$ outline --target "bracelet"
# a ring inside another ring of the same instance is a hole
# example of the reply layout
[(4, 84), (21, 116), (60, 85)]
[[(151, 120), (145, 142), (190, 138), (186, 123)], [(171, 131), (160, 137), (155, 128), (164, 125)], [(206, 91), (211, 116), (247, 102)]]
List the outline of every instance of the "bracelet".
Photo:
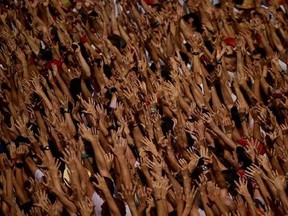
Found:
[(241, 118), (240, 116), (240, 121), (241, 123), (245, 121), (247, 121), (247, 117), (246, 116), (242, 116)]
[(17, 162), (15, 165), (16, 168), (21, 169), (25, 166), (24, 165), (22, 162)]
[(192, 55), (199, 55), (201, 53), (198, 51), (192, 51), (192, 53), (191, 51)]
[(81, 157), (82, 159), (86, 159), (90, 157), (90, 155), (88, 154), (82, 154)]
[(45, 151), (51, 150), (50, 149), (49, 145), (48, 145), (44, 147), (42, 145), (42, 150)]
[(165, 197), (161, 197), (159, 198), (155, 198), (155, 201), (167, 200), (166, 199)]
[(156, 113), (157, 111), (157, 109), (155, 108), (151, 108), (150, 111), (152, 114)]
[(228, 134), (232, 133), (233, 129), (231, 130), (227, 129), (227, 131), (225, 128), (226, 133), (230, 133)]
[(65, 108), (63, 109), (63, 113), (70, 113), (69, 109)]

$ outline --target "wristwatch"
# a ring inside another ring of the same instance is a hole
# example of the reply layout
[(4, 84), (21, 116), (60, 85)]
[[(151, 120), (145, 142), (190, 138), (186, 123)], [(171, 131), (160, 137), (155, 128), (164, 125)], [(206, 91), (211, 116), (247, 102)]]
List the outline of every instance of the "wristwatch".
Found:
[(48, 144), (47, 146), (43, 147), (42, 148), (43, 152), (44, 151), (50, 150), (50, 148)]

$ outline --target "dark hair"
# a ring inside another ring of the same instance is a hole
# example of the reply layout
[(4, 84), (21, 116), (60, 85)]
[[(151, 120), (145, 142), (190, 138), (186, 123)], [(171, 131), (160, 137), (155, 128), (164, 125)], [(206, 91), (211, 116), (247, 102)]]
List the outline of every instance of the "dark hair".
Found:
[(254, 48), (256, 49), (252, 52), (252, 55), (255, 55), (260, 54), (261, 56), (261, 58), (266, 58), (267, 54), (266, 56), (266, 52), (264, 48), (256, 47), (258, 48)]
[(166, 134), (170, 131), (172, 131), (173, 126), (173, 122), (171, 118), (165, 117), (163, 117), (162, 120), (163, 123), (162, 123), (161, 127), (163, 131), (164, 134)]
[(127, 44), (126, 43), (123, 39), (123, 38), (115, 34), (112, 34), (107, 37), (111, 42), (111, 43), (119, 49), (121, 48), (125, 48)]
[(230, 111), (231, 113), (231, 117), (232, 119), (235, 123), (236, 128), (242, 128), (241, 123), (241, 122), (238, 111), (237, 106), (233, 106)]
[(42, 58), (47, 61), (51, 61), (53, 59), (52, 52), (47, 46), (48, 45), (44, 45), (47, 47), (45, 49), (41, 49), (40, 52)]
[(72, 96), (75, 100), (77, 100), (77, 96), (81, 93), (81, 79), (77, 78), (73, 78), (75, 79), (72, 79), (69, 86), (69, 90)]
[(234, 0), (234, 3), (238, 5), (242, 5), (244, 1), (245, 0)]
[(189, 59), (189, 57), (183, 52), (181, 51), (179, 52), (182, 59), (185, 63), (186, 65), (190, 62)]
[(242, 163), (242, 168), (245, 169), (248, 167), (252, 164), (252, 160), (251, 159), (247, 154), (244, 148), (245, 147), (239, 146), (237, 146), (236, 151), (239, 164), (240, 163)]
[(56, 27), (52, 27), (51, 33), (51, 37), (53, 42), (60, 42), (60, 40), (58, 36), (57, 28)]
[(187, 14), (182, 17), (185, 22), (186, 20), (186, 22), (190, 19), (192, 18), (193, 19), (192, 26), (195, 27), (197, 32), (201, 33), (203, 32), (202, 25), (201, 21), (199, 17), (196, 13), (191, 13)]
[(20, 136), (17, 137), (15, 141), (15, 144), (18, 144), (22, 142), (23, 143), (25, 143), (30, 144), (30, 140), (26, 137), (24, 137), (20, 135)]
[(103, 68), (104, 73), (108, 79), (110, 79), (112, 75), (112, 73), (110, 65), (105, 64), (104, 63)]
[(228, 189), (229, 193), (234, 194), (236, 193), (236, 190), (235, 181), (238, 181), (239, 177), (239, 176), (236, 171), (232, 169), (230, 169), (222, 171), (222, 175), (223, 174), (226, 181), (228, 185)]

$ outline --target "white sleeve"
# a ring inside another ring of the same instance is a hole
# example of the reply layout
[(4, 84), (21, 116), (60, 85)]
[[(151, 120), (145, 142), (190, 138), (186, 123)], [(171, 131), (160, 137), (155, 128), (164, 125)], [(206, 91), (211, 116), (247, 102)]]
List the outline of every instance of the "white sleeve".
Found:
[(94, 212), (95, 216), (101, 216), (102, 214), (101, 215), (102, 209), (102, 207), (101, 207), (104, 202), (104, 200), (94, 191), (93, 195), (92, 196), (92, 203), (94, 208)]
[(125, 203), (125, 209), (126, 213), (125, 216), (132, 216), (132, 214), (128, 205)]
[(37, 169), (34, 174), (35, 178), (37, 181), (41, 181), (43, 176), (44, 176), (43, 172), (39, 169)]

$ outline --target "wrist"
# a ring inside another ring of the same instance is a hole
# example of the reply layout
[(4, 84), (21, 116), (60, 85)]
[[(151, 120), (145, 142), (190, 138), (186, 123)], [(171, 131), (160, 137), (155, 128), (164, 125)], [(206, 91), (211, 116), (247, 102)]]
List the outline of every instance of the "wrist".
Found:
[(129, 207), (133, 206), (132, 207), (137, 205), (135, 203), (133, 199), (134, 198), (130, 199), (130, 198), (126, 200), (126, 202), (129, 206)]
[(247, 122), (248, 119), (247, 118), (246, 114), (240, 114), (240, 122), (242, 123), (243, 122)]
[(116, 156), (118, 159), (119, 160), (125, 160), (125, 155), (122, 153), (121, 153)]
[(84, 154), (81, 154), (81, 158), (83, 159), (87, 159), (91, 156), (90, 155), (86, 153), (82, 153)]
[(165, 200), (166, 199), (160, 196), (159, 197), (155, 197), (155, 201), (158, 202)]
[(22, 169), (24, 166), (23, 162), (18, 162), (18, 160), (15, 164), (15, 167), (19, 169)]
[(42, 151), (49, 151), (50, 149), (49, 145), (42, 145), (41, 148)]
[(200, 51), (197, 49), (191, 52), (193, 54), (191, 55), (197, 56), (195, 55), (200, 55)]

